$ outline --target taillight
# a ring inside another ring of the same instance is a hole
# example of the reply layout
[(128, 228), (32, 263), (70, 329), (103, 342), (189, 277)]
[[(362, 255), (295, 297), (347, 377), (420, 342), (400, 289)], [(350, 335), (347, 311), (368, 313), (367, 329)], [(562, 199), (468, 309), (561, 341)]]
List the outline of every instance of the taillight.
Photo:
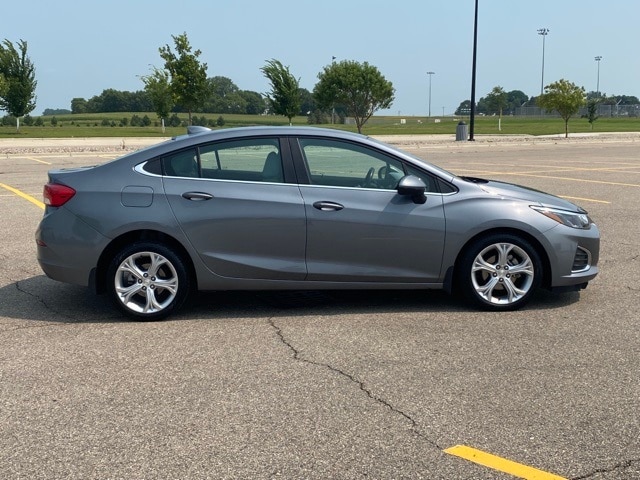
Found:
[(63, 205), (75, 195), (76, 191), (72, 188), (64, 185), (48, 183), (44, 186), (43, 195), (45, 204), (54, 207), (59, 207)]

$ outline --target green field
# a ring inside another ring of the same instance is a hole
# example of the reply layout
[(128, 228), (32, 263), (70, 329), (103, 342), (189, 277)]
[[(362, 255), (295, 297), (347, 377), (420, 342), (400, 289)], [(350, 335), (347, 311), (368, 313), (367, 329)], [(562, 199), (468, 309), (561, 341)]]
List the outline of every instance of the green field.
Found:
[[(19, 133), (14, 126), (0, 126), (0, 138), (49, 138), (86, 137), (138, 137), (173, 136), (185, 133), (185, 127), (167, 128), (164, 134), (157, 122), (155, 113), (136, 113), (140, 118), (147, 114), (152, 120), (152, 125), (147, 127), (118, 126), (123, 118), (130, 120), (133, 113), (117, 113), (62, 115), (56, 116), (57, 126), (51, 126), (51, 117), (43, 116), (44, 126), (21, 126)], [(461, 116), (451, 117), (417, 117), (373, 116), (364, 127), (363, 133), (370, 135), (419, 134), (442, 134), (455, 135), (459, 120), (469, 123), (468, 117)], [(535, 135), (564, 134), (564, 123), (560, 118), (502, 117), (502, 130), (498, 132), (498, 117), (475, 117), (474, 134)], [(594, 122), (593, 129), (585, 118), (573, 117), (569, 123), (569, 133), (598, 132), (640, 132), (640, 118), (600, 118)], [(225, 128), (254, 125), (289, 125), (285, 117), (254, 115), (224, 115)], [(355, 125), (316, 125), (352, 131), (356, 131)], [(307, 117), (294, 117), (293, 125), (307, 125)], [(221, 115), (217, 114), (209, 114), (204, 116), (215, 121)], [(114, 126), (101, 126), (104, 119), (113, 122)], [(180, 118), (186, 122), (187, 114), (181, 114)], [(204, 115), (197, 114), (200, 118)]]

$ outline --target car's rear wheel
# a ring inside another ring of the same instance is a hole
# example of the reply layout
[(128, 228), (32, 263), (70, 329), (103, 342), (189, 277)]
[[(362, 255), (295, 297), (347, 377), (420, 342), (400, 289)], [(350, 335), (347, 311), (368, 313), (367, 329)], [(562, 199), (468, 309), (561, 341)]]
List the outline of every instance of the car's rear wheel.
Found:
[(492, 234), (476, 241), (465, 250), (459, 264), (458, 275), (458, 283), (464, 296), (475, 305), (488, 310), (515, 310), (525, 305), (540, 284), (543, 274), (540, 256), (530, 243), (518, 236), (510, 234)]
[(108, 282), (110, 295), (118, 308), (130, 318), (140, 321), (151, 321), (163, 319), (174, 312), (183, 304), (189, 293), (190, 283), (186, 267), (181, 257), (165, 245), (154, 242), (140, 241), (121, 249), (111, 262), (108, 271)]

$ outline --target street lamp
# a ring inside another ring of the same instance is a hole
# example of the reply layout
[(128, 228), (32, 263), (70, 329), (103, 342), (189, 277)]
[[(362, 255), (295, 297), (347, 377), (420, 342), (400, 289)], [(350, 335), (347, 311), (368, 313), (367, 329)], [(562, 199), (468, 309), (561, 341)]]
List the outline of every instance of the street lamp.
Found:
[(475, 141), (474, 135), (475, 121), (475, 112), (476, 78), (477, 49), (478, 14), (478, 0), (475, 0), (474, 26), (473, 41), (472, 68), (471, 96), (469, 134), (468, 141)]
[(597, 56), (596, 55), (595, 60), (597, 63), (597, 84), (596, 95), (598, 98), (600, 97), (599, 88), (600, 65), (600, 63), (601, 59), (602, 61), (602, 56)]
[[(332, 109), (331, 124), (333, 125), (335, 122), (335, 104), (332, 104)], [(332, 65), (335, 64), (336, 57), (334, 56), (332, 56)]]
[(428, 116), (431, 117), (431, 87), (432, 75), (436, 74), (434, 73), (436, 72), (430, 71), (426, 73), (429, 77), (429, 99), (428, 112)]
[(545, 52), (545, 39), (548, 34), (551, 31), (547, 28), (542, 28), (537, 30), (538, 34), (542, 36), (543, 40), (542, 59), (542, 76), (540, 93), (541, 95), (543, 94), (544, 82), (544, 74)]

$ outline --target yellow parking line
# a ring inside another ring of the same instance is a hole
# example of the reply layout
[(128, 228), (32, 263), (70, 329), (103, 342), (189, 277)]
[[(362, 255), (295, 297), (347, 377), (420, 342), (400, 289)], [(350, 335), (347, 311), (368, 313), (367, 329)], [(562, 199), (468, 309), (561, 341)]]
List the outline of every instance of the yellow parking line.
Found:
[[(539, 178), (561, 180), (590, 183), (610, 185), (632, 187), (640, 187), (640, 184), (636, 184), (617, 182), (613, 182), (597, 180), (581, 179), (576, 178), (545, 175), (539, 175), (527, 173), (515, 172), (496, 172), (473, 170), (465, 170), (464, 173), (469, 173), (485, 175), (508, 176), (522, 176), (535, 178)], [(458, 175), (462, 175), (459, 172)]]
[(566, 478), (514, 462), (473, 448), (462, 445), (457, 445), (444, 450), (444, 452), (496, 470), (521, 478), (528, 480), (566, 480)]
[(611, 202), (602, 200), (586, 198), (569, 196), (559, 195), (560, 198), (564, 198), (565, 199), (582, 201), (586, 202), (590, 202), (606, 204), (611, 204)]
[(45, 204), (33, 197), (12, 187), (2, 183), (0, 183), (0, 187), (5, 189), (25, 199), (43, 209), (45, 208)]

